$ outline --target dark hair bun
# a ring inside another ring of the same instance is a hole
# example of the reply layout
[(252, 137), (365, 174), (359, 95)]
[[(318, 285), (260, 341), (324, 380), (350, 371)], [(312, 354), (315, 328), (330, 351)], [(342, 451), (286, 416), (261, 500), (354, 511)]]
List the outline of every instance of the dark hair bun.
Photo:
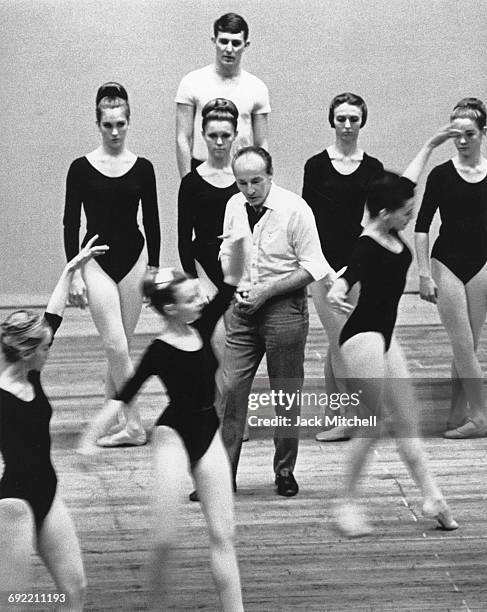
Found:
[(96, 96), (96, 107), (99, 103), (104, 97), (115, 98), (119, 98), (123, 100), (128, 101), (128, 94), (125, 88), (120, 84), (116, 82), (107, 82), (99, 87)]
[(238, 110), (235, 104), (230, 100), (223, 98), (216, 98), (211, 100), (205, 104), (202, 110), (202, 117), (204, 118), (211, 112), (216, 111), (220, 112), (224, 111), (230, 114), (236, 118), (238, 118), (239, 114)]
[(484, 103), (480, 99), (472, 97), (466, 97), (459, 101), (455, 106), (449, 119), (468, 117), (476, 121), (478, 127), (482, 130), (486, 126), (487, 120), (487, 110)]

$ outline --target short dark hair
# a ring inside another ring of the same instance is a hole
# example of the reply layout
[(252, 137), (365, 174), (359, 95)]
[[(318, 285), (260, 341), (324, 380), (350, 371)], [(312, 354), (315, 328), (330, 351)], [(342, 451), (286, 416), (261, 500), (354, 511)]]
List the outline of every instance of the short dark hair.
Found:
[(408, 200), (414, 196), (415, 184), (410, 180), (393, 172), (385, 171), (370, 183), (367, 190), (367, 199), (366, 204), (371, 218), (376, 218), (382, 209), (392, 212), (402, 207)]
[(96, 118), (98, 123), (100, 123), (102, 115), (102, 111), (108, 108), (114, 108), (121, 107), (124, 109), (127, 121), (130, 121), (130, 108), (128, 100), (128, 94), (124, 86), (116, 82), (107, 82), (99, 87), (96, 96)]
[(472, 97), (466, 97), (459, 101), (455, 106), (450, 117), (450, 121), (459, 118), (469, 118), (475, 121), (479, 129), (481, 130), (486, 126), (487, 120), (487, 113), (485, 105), (480, 99)]
[(232, 167), (234, 167), (235, 163), (239, 158), (249, 154), (254, 154), (260, 157), (264, 161), (266, 173), (269, 175), (273, 175), (273, 167), (272, 158), (269, 152), (262, 147), (254, 145), (250, 145), (242, 148), (237, 151), (234, 156), (232, 162)]
[(361, 96), (354, 94), (350, 92), (345, 92), (334, 97), (330, 104), (328, 117), (331, 128), (335, 128), (334, 119), (334, 112), (335, 108), (342, 104), (346, 103), (360, 108), (362, 115), (361, 127), (365, 126), (367, 120), (368, 112), (367, 106), (364, 100)]
[(216, 98), (211, 100), (205, 104), (202, 110), (202, 129), (205, 130), (206, 126), (209, 122), (214, 120), (219, 121), (227, 121), (231, 123), (236, 133), (239, 113), (235, 104), (231, 101), (225, 98)]
[(243, 31), (244, 40), (247, 41), (249, 33), (248, 25), (244, 18), (237, 14), (232, 12), (223, 15), (216, 20), (213, 25), (214, 36), (217, 38), (219, 32), (227, 32), (237, 34)]

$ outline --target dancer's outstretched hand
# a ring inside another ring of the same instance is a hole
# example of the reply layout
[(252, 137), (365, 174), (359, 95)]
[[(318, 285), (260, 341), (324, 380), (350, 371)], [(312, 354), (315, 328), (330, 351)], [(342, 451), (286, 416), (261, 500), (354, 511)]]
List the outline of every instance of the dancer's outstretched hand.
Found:
[(86, 286), (79, 270), (91, 259), (104, 254), (110, 248), (106, 245), (101, 245), (93, 246), (94, 242), (98, 239), (98, 234), (95, 234), (73, 259), (69, 261), (66, 267), (68, 272), (74, 272), (70, 287), (68, 300), (71, 305), (84, 309), (88, 304)]
[(67, 263), (68, 272), (74, 271), (80, 268), (93, 258), (102, 255), (109, 250), (109, 246), (105, 245), (99, 245), (93, 246), (94, 242), (98, 239), (99, 235), (95, 234), (79, 252), (74, 258)]
[(430, 147), (435, 148), (450, 139), (460, 136), (462, 132), (451, 123), (441, 127), (428, 141), (427, 143)]

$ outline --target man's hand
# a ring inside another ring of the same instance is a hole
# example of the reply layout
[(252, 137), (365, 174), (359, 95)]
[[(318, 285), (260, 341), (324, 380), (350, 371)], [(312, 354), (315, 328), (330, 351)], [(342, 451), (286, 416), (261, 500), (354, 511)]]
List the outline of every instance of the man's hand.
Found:
[(253, 286), (245, 295), (238, 293), (237, 292), (236, 297), (238, 308), (247, 314), (253, 314), (259, 310), (267, 300), (271, 297), (268, 285), (264, 284)]

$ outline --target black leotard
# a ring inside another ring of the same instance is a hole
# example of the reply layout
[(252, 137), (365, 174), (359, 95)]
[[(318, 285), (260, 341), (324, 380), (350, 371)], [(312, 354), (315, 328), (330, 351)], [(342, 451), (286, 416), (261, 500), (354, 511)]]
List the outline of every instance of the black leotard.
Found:
[[(41, 528), (44, 520), (50, 509), (56, 493), (57, 479), (50, 457), (51, 440), (49, 430), (49, 425), (52, 414), (52, 408), (42, 388), (39, 371), (30, 371), (28, 375), (34, 390), (34, 398), (30, 401), (24, 401), (4, 389), (0, 389), (0, 449), (2, 453), (5, 467), (0, 484), (0, 498), (10, 497), (24, 499), (29, 503), (33, 511), (37, 532)], [(54, 335), (63, 318), (49, 313), (45, 313), (45, 320), (51, 328)]]
[(156, 426), (163, 425), (168, 426), (176, 430), (183, 440), (192, 466), (202, 457), (208, 448), (219, 426), (219, 421), (213, 405), (215, 396), (215, 375), (218, 363), (211, 346), (211, 337), (216, 324), (228, 306), (235, 288), (224, 284), (213, 300), (203, 308), (201, 317), (193, 325), (202, 337), (203, 347), (196, 351), (184, 351), (159, 339), (154, 340), (145, 352), (133, 376), (114, 398), (125, 403), (130, 402), (143, 384), (150, 376), (157, 375), (165, 385), (170, 401), (166, 409), (156, 422)]
[(434, 214), (439, 206), (442, 225), (441, 225), (439, 235), (434, 244), (431, 255), (446, 266), (465, 284), (479, 272), (487, 261), (487, 176), (481, 182), (471, 183), (464, 180), (457, 171), (451, 160), (434, 168), (428, 177), (425, 191), (415, 227), (415, 232), (428, 233)]
[(82, 244), (84, 246), (93, 235), (100, 234), (96, 244), (107, 244), (111, 249), (96, 261), (117, 284), (121, 281), (137, 262), (144, 245), (144, 238), (138, 227), (137, 214), (140, 201), (142, 206), (144, 231), (147, 239), (148, 263), (152, 266), (159, 266), (160, 230), (154, 169), (151, 162), (139, 156), (132, 167), (120, 177), (109, 177), (98, 171), (84, 156), (75, 160), (70, 166), (67, 177), (64, 217), (64, 241), (67, 260), (71, 260), (79, 252), (79, 236), (81, 209), (83, 204), (87, 226), (87, 232)]
[(325, 257), (332, 267), (337, 271), (348, 264), (355, 242), (363, 229), (361, 225), (366, 197), (367, 185), (384, 171), (380, 161), (364, 153), (361, 163), (353, 173), (347, 175), (339, 173), (334, 167), (326, 150), (307, 160), (305, 167), (302, 196), (314, 212), (322, 249)]
[(396, 321), (398, 304), (405, 286), (407, 272), (412, 260), (411, 251), (397, 234), (404, 246), (401, 253), (395, 253), (384, 247), (368, 235), (364, 235), (357, 240), (350, 263), (343, 276), (350, 288), (357, 282), (361, 283), (360, 293), (357, 305), (342, 329), (339, 340), (340, 345), (350, 338), (362, 332), (374, 331), (382, 334), (385, 342), (385, 351), (389, 350), (392, 335)]
[[(186, 273), (196, 277), (195, 259), (201, 264), (209, 279), (219, 288), (223, 283), (223, 276), (218, 258), (221, 241), (218, 237), (222, 234), (225, 211), (228, 200), (239, 191), (235, 182), (228, 187), (220, 188), (209, 183), (195, 170), (184, 176), (181, 182), (178, 198), (178, 249), (182, 266)], [(192, 242), (193, 230), (195, 235)]]

